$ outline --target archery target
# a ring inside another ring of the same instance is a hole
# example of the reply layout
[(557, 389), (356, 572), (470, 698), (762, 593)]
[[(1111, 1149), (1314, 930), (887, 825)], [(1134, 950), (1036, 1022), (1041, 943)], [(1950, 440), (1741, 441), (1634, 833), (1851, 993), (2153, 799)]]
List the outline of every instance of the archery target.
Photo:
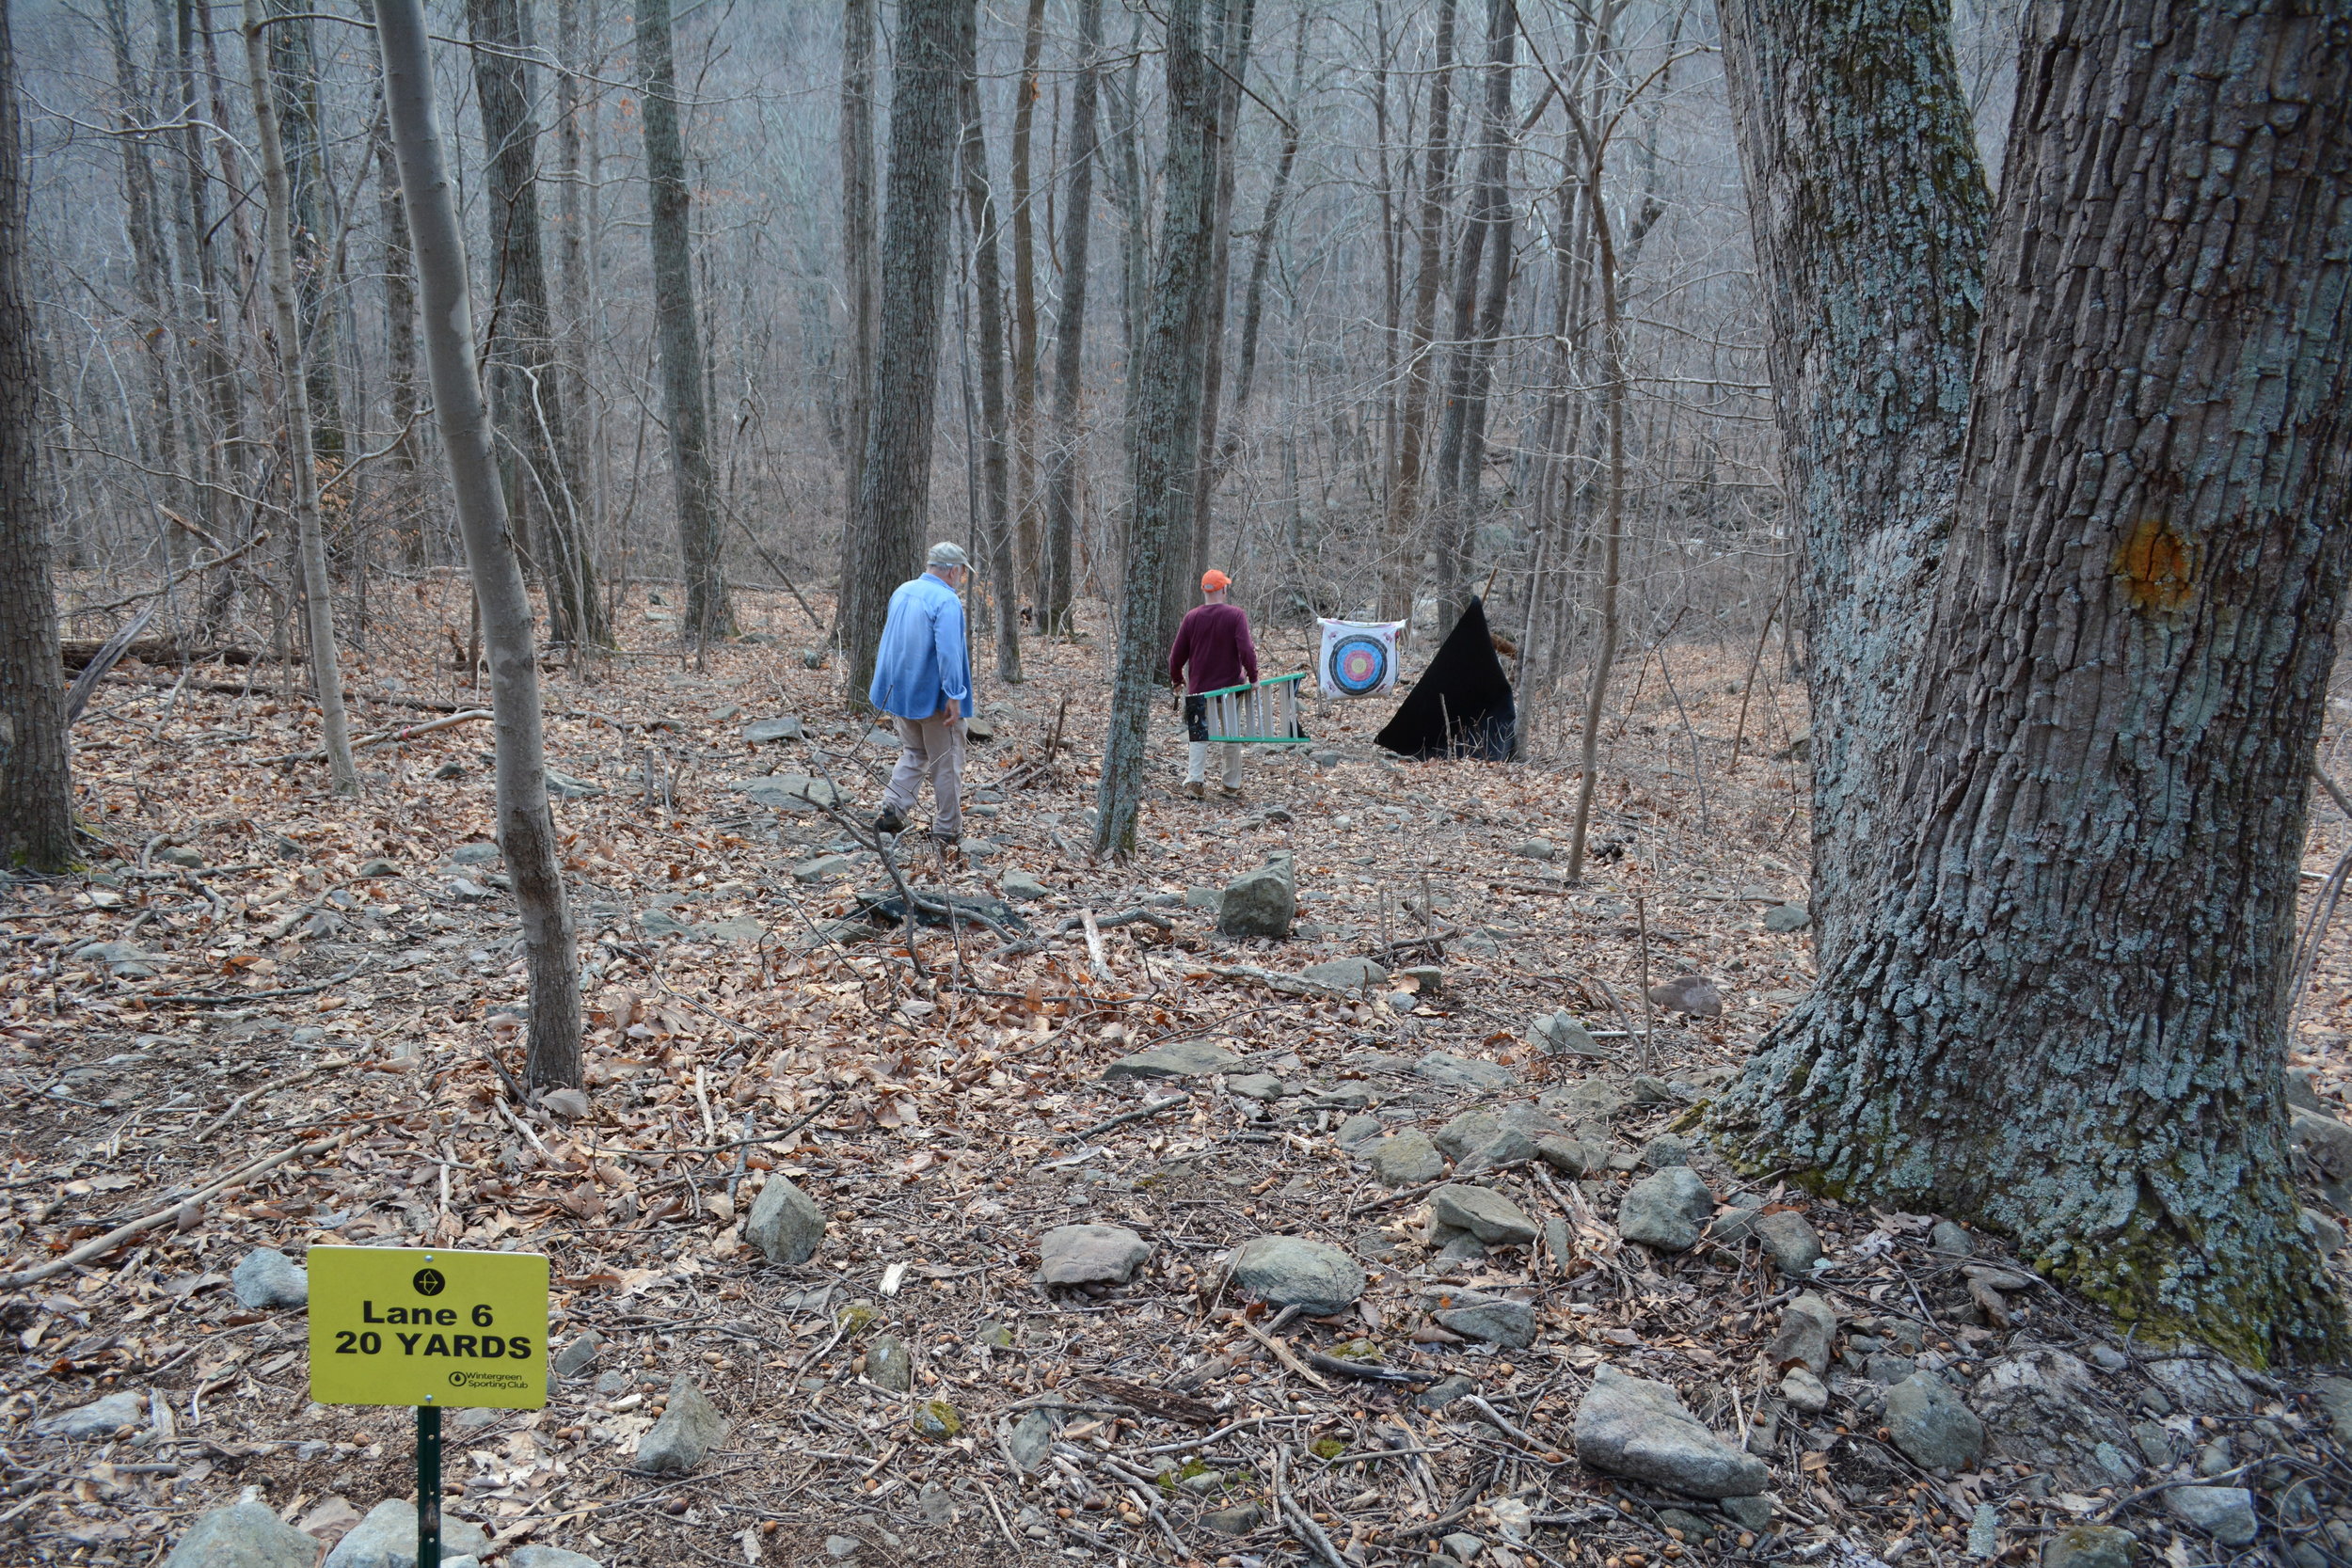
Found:
[(1324, 635), (1320, 676), (1326, 694), (1343, 697), (1366, 697), (1391, 689), (1395, 685), (1397, 658), (1395, 641), (1401, 624), (1327, 621), (1322, 622)]

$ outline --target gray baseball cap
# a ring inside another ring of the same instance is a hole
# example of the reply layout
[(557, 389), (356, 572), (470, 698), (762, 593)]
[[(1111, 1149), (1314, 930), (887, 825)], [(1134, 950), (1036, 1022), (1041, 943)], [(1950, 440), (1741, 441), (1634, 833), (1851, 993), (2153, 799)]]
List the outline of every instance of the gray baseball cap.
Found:
[(927, 565), (933, 567), (945, 566), (948, 567), (968, 568), (970, 563), (967, 552), (960, 546), (951, 542), (943, 541), (931, 545), (927, 559)]

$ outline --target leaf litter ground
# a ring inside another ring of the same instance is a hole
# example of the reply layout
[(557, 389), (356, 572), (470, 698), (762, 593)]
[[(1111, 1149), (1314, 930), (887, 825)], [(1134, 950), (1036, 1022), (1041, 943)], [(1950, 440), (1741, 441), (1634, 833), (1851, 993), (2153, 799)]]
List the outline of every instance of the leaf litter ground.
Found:
[[(165, 1216), (110, 1251), (0, 1296), (14, 1359), (0, 1408), (0, 1558), (29, 1562), (157, 1562), (198, 1513), (249, 1492), (326, 1542), (414, 1482), (406, 1414), (310, 1404), (301, 1309), (245, 1310), (228, 1275), (254, 1248), (359, 1243), (531, 1248), (553, 1259), (556, 1344), (598, 1343), (541, 1412), (453, 1415), (446, 1501), (508, 1549), (540, 1541), (619, 1564), (860, 1561), (1391, 1562), (1472, 1549), (1487, 1564), (2026, 1560), (2065, 1525), (2114, 1517), (2180, 1568), (2213, 1555), (2147, 1488), (2233, 1465), (2265, 1486), (2264, 1552), (2302, 1564), (2352, 1558), (2352, 1475), (2307, 1391), (2250, 1375), (2202, 1410), (2167, 1394), (2143, 1348), (1994, 1256), (1937, 1252), (1925, 1217), (1843, 1209), (1692, 1153), (1717, 1199), (1804, 1212), (1829, 1258), (1811, 1283), (1844, 1319), (1825, 1412), (1791, 1409), (1763, 1352), (1795, 1290), (1752, 1243), (1662, 1255), (1616, 1236), (1618, 1196), (1810, 979), (1807, 937), (1763, 922), (1804, 888), (1801, 687), (1765, 682), (1750, 697), (1734, 774), (1744, 650), (1672, 649), (1671, 684), (1641, 670), (1608, 725), (1596, 860), (1581, 887), (1561, 881), (1573, 784), (1556, 766), (1391, 762), (1369, 744), (1387, 704), (1312, 706), (1313, 747), (1253, 753), (1243, 801), (1184, 800), (1175, 717), (1160, 713), (1140, 857), (1099, 867), (1084, 856), (1106, 696), (1102, 641), (1029, 644), (1027, 685), (990, 695), (993, 739), (973, 747), (964, 863), (905, 852), (916, 888), (993, 895), (1026, 873), (1025, 941), (973, 926), (906, 932), (859, 915), (883, 870), (834, 820), (741, 784), (828, 778), (864, 821), (893, 752), (798, 654), (770, 639), (688, 660), (652, 647), (549, 682), (549, 753), (591, 1010), (588, 1105), (515, 1101), (526, 990), (512, 911), (488, 838), (487, 732), (467, 721), (364, 753), (368, 791), (339, 802), (320, 785), (314, 715), (257, 668), (120, 673), (77, 735), (83, 816), (104, 836), (87, 877), (13, 887), (6, 902), (7, 1272), (35, 1271), (130, 1219)], [(1606, 1158), (1581, 1180), (1529, 1162), (1474, 1175), (1549, 1228), (1538, 1245), (1438, 1255), (1423, 1183), (1392, 1191), (1337, 1136), (1354, 1117), (1424, 1131), (1590, 1082), (1607, 1084)], [(1967, 1385), (1990, 1361), (2042, 1345), (2073, 1351), (2096, 1371), (2087, 1401), (2137, 1426), (2139, 1449), (2104, 1481), (2076, 1451), (2001, 1452), (1959, 1474), (1921, 1471), (1878, 1425), (1886, 1354)], [(1571, 1418), (1601, 1365), (1676, 1386), (1692, 1413), (1770, 1462), (1778, 1511), (1768, 1529), (1578, 1465)], [(380, 624), (353, 680), (371, 734), (473, 709), (421, 595), (416, 621)], [(1232, 1287), (1226, 1253), (1260, 1234), (1331, 1242), (1367, 1270), (1362, 1303), (1327, 1319), (1271, 1313)], [(1039, 1235), (1079, 1221), (1127, 1226), (1153, 1248), (1130, 1284), (1063, 1291), (1037, 1283)], [(1218, 938), (1212, 890), (1280, 849), (1294, 856), (1301, 920), (1290, 942)], [(631, 1460), (681, 1372), (725, 1414), (730, 1433), (690, 1475), (642, 1475)], [(830, 1225), (809, 1264), (772, 1268), (740, 1233), (760, 1185), (781, 1175), (815, 1197)], [(2331, 1109), (2344, 1085), (2345, 965), (2328, 949), (2296, 1045)], [(1539, 1330), (1524, 1349), (1465, 1340), (1431, 1314), (1485, 1294), (1530, 1303)], [(1348, 955), (1437, 963), (1443, 980), (1319, 993), (1297, 972)], [(1220, 1047), (1227, 1070), (1184, 1081), (1104, 1077), (1121, 1055), (1179, 1041)], [(119, 1431), (69, 1441), (40, 1430), (58, 1414), (127, 1390), (141, 1413)], [(1693, 974), (1715, 985), (1721, 1017), (1659, 1009), (1645, 990)], [(1588, 1028), (1598, 1055), (1556, 1055), (1532, 1025), (1563, 1009)], [(1419, 1064), (1438, 1051), (1490, 1066), (1486, 1087), (1433, 1081)], [(2309, 858), (2314, 881), (2352, 837), (2326, 812)], [(788, 713), (803, 737), (752, 745), (744, 727)], [(215, 1180), (288, 1150), (294, 1157), (210, 1197)], [(1232, 1087), (1253, 1072), (1281, 1083), (1271, 1101)]]

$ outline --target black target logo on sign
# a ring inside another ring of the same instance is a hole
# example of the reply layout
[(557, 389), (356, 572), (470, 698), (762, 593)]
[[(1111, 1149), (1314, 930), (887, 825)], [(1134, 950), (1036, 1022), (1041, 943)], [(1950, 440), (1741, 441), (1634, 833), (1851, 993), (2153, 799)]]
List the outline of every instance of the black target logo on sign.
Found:
[(1342, 639), (1333, 645), (1329, 665), (1334, 683), (1344, 695), (1359, 696), (1379, 690), (1386, 683), (1389, 673), (1390, 650), (1383, 640), (1364, 635), (1353, 635)]
[(439, 1294), (446, 1287), (445, 1277), (438, 1270), (428, 1267), (418, 1270), (412, 1278), (412, 1285), (418, 1294), (429, 1297)]

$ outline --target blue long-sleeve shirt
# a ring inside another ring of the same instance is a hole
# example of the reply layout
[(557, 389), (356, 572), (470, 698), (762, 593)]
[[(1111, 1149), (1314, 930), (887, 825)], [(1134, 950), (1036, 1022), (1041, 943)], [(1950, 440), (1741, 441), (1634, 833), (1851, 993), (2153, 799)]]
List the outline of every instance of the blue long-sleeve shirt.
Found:
[(940, 711), (944, 700), (957, 702), (961, 717), (971, 717), (974, 707), (963, 606), (956, 592), (938, 577), (927, 572), (893, 592), (868, 697), (876, 708), (912, 720), (929, 719)]

